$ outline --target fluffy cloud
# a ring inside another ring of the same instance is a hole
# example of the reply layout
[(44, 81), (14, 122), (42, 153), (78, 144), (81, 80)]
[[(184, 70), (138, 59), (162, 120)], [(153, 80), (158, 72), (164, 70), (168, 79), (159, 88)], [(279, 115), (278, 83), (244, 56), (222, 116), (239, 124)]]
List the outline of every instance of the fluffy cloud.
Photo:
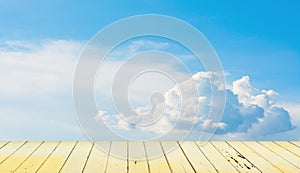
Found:
[(243, 124), (247, 123), (251, 126), (245, 129), (250, 139), (259, 138), (262, 136), (266, 136), (271, 135), (282, 132), (293, 130), (295, 127), (292, 125), (291, 118), (287, 110), (282, 107), (274, 106), (276, 102), (278, 95), (279, 94), (272, 90), (259, 90), (251, 86), (250, 81), (248, 76), (245, 76), (240, 79), (234, 82), (233, 83), (233, 88), (232, 90), (235, 95), (237, 95), (239, 103), (243, 106), (240, 108), (242, 115), (247, 115), (247, 112), (243, 112), (243, 109), (248, 109), (252, 107), (252, 113), (250, 113), (250, 116), (248, 115)]
[(233, 93), (237, 95), (238, 97), (239, 102), (243, 104), (245, 106), (256, 105), (266, 109), (270, 108), (275, 102), (278, 95), (279, 94), (272, 90), (261, 90), (261, 91), (251, 86), (249, 76), (245, 76), (240, 79), (234, 82), (233, 83), (233, 90), (232, 88)]
[[(226, 89), (221, 85), (217, 74), (210, 72), (199, 72), (186, 81), (178, 84), (164, 94), (164, 101), (157, 103), (153, 106), (151, 112), (149, 107), (141, 107), (133, 111), (135, 113), (131, 115), (105, 115), (110, 118), (110, 125), (116, 128), (120, 128), (131, 131), (150, 131), (158, 135), (182, 131), (189, 131), (193, 125), (197, 131), (202, 131), (206, 129), (217, 127), (216, 135), (218, 136), (218, 139), (227, 139), (237, 137), (241, 139), (258, 139), (279, 133), (293, 130), (294, 126), (292, 125), (289, 113), (282, 107), (273, 106), (279, 94), (272, 90), (260, 90), (255, 88), (251, 85), (249, 76), (245, 76), (240, 79), (233, 82), (231, 89)], [(211, 103), (210, 94), (210, 87), (215, 87), (226, 92), (227, 99), (223, 116), (220, 122), (212, 122), (208, 116)], [(138, 125), (143, 121), (151, 121), (155, 117), (162, 117), (160, 120), (148, 126)], [(198, 90), (198, 95), (193, 95), (189, 92), (193, 83), (195, 83)], [(188, 99), (180, 103), (181, 92), (187, 94)], [(140, 110), (146, 111), (145, 109), (149, 111), (147, 115), (143, 114)], [(119, 117), (125, 117), (126, 121)], [(156, 111), (160, 113), (156, 115)], [(164, 112), (163, 116), (160, 112)], [(164, 111), (159, 110), (164, 108)]]
[[(163, 93), (164, 99), (154, 96), (152, 104), (138, 107), (129, 115), (123, 115), (126, 119), (121, 116), (103, 111), (95, 118), (96, 122), (103, 120), (115, 129), (120, 129), (125, 132), (139, 131), (141, 136), (146, 132), (150, 132), (157, 136), (170, 132), (180, 134), (188, 132), (193, 125), (198, 131), (217, 127), (216, 139), (273, 139), (269, 137), (274, 135), (276, 139), (286, 139), (288, 133), (299, 138), (299, 129), (295, 132), (293, 124), (299, 124), (299, 105), (276, 104), (276, 100), (279, 94), (272, 90), (260, 90), (251, 86), (250, 78), (246, 76), (233, 82), (230, 90), (221, 85), (217, 74), (209, 72), (198, 72), (189, 79)], [(72, 83), (73, 73), (77, 58), (83, 45), (81, 41), (49, 40), (48, 41), (36, 42), (8, 41), (0, 44), (0, 109), (0, 123), (1, 139), (36, 140), (42, 140), (46, 138), (54, 140), (75, 139), (84, 139), (75, 119), (72, 102)], [(211, 105), (210, 87), (215, 87), (227, 93), (227, 100), (223, 117), (221, 122), (214, 122), (207, 116)], [(131, 46), (133, 51), (145, 47), (154, 46), (152, 42), (134, 42)], [(188, 97), (182, 104), (180, 101), (179, 86)], [(197, 87), (198, 95), (189, 94), (194, 83)], [(107, 68), (116, 67), (115, 62), (111, 61)], [(138, 123), (153, 122), (149, 127)], [(169, 47), (164, 43), (157, 45), (163, 48)], [(139, 98), (135, 101), (139, 102), (140, 98), (146, 98), (138, 94)], [(170, 63), (162, 68), (170, 68)], [(109, 68), (105, 74), (111, 74)], [(149, 83), (148, 88), (154, 88)], [(163, 111), (167, 116), (161, 116)], [(106, 84), (107, 80), (100, 80)], [(294, 116), (290, 118), (290, 111)], [(155, 86), (160, 82), (154, 82)]]
[(266, 110), (263, 118), (259, 118), (257, 123), (254, 123), (252, 128), (248, 131), (250, 136), (251, 134), (253, 137), (258, 136), (264, 136), (272, 134), (277, 133), (288, 131), (293, 129), (294, 128), (292, 124), (291, 123), (291, 118), (289, 114), (284, 108), (278, 107), (271, 107), (270, 109)]
[(232, 136), (237, 136), (244, 139), (263, 139), (263, 137), (273, 135), (279, 133), (293, 130), (295, 127), (292, 125), (291, 118), (287, 110), (282, 107), (275, 106), (276, 100), (279, 94), (272, 90), (260, 90), (255, 88), (251, 85), (249, 76), (243, 76), (241, 79), (234, 81), (232, 85), (232, 89), (227, 89), (227, 100), (225, 109), (222, 121), (227, 125), (225, 129), (219, 129), (216, 133), (224, 135), (224, 138), (229, 138), (228, 133)]

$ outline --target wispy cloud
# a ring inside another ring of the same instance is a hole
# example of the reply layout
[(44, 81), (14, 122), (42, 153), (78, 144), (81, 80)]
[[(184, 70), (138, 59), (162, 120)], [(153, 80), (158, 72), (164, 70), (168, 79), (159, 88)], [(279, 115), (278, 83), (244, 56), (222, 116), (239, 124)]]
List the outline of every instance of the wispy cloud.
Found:
[(1, 83), (0, 88), (0, 95), (14, 97), (24, 97), (24, 95), (31, 97), (34, 95), (38, 96), (56, 94), (62, 92), (71, 87), (73, 72), (78, 54), (79, 54), (82, 46), (81, 42), (58, 40), (51, 40), (47, 41), (44, 41), (37, 44), (33, 44), (30, 42), (26, 42), (8, 41), (7, 44), (9, 48), (5, 48), (0, 51), (0, 67), (1, 71), (0, 76)]
[(5, 140), (9, 139), (14, 140), (23, 140), (27, 139), (38, 140), (48, 139), (48, 140), (71, 139), (83, 139), (83, 136), (74, 116), (72, 102), (72, 81), (74, 68), (76, 63), (77, 57), (84, 43), (79, 41), (55, 40), (45, 40), (40, 42), (22, 41), (8, 41), (1, 44), (0, 55), (0, 120), (0, 131), (5, 134), (0, 136), (1, 139)]
[(135, 41), (136, 40), (132, 41), (131, 42), (128, 46), (128, 49), (132, 52), (137, 52), (138, 50), (150, 48), (154, 50), (159, 50), (166, 49), (170, 47), (170, 44), (167, 42), (161, 42), (146, 40), (137, 40)]

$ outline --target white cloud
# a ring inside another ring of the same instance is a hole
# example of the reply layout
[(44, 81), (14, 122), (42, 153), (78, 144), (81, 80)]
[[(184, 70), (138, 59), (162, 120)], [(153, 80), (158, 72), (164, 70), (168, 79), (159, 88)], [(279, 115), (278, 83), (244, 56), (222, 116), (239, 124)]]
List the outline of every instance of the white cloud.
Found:
[(141, 49), (150, 48), (156, 50), (169, 48), (168, 47), (171, 45), (167, 42), (161, 42), (146, 40), (137, 40), (133, 41), (130, 41), (132, 42), (128, 45), (128, 49), (132, 52), (136, 52)]
[[(33, 41), (8, 41), (1, 44), (0, 53), (0, 120), (1, 118), (0, 127), (1, 131), (7, 139), (16, 140), (66, 140), (85, 139), (76, 121), (74, 114), (72, 102), (72, 84), (73, 74), (78, 54), (80, 53), (83, 43), (79, 41), (55, 40)], [(0, 139), (5, 140), (2, 135)]]
[(266, 109), (271, 107), (275, 102), (278, 95), (279, 94), (272, 90), (261, 90), (261, 91), (251, 86), (249, 76), (243, 76), (242, 78), (233, 82), (233, 90), (232, 88), (233, 93), (237, 95), (240, 103), (241, 103), (245, 106), (253, 105), (257, 105), (261, 107)]
[(216, 123), (217, 122), (212, 122), (212, 120), (208, 119), (206, 120), (204, 120), (203, 125), (202, 123), (203, 128), (215, 128), (216, 127), (221, 129), (225, 129), (226, 125), (226, 124), (222, 122)]
[[(210, 72), (200, 72), (192, 76), (190, 79), (178, 84), (164, 93), (164, 100), (153, 105), (152, 106), (149, 114), (144, 114), (141, 112), (149, 111), (149, 105), (135, 109), (133, 114), (127, 115), (110, 115), (111, 119), (109, 121), (109, 125), (115, 127), (113, 128), (118, 128), (130, 130), (137, 130), (142, 132), (145, 131), (150, 131), (156, 134), (162, 135), (168, 132), (173, 131), (188, 131), (195, 124), (201, 123), (203, 127), (208, 128), (216, 127), (225, 128), (226, 124), (222, 123), (215, 123), (208, 120), (206, 118), (209, 112), (210, 99), (210, 82), (218, 86), (219, 89), (223, 89), (225, 87), (219, 87), (220, 82), (217, 74)], [(143, 122), (153, 122), (152, 124), (147, 126), (143, 125)], [(124, 121), (120, 116), (124, 116), (128, 121)], [(182, 102), (182, 95), (186, 96), (183, 102)], [(193, 89), (193, 84), (198, 90)], [(176, 129), (173, 129), (175, 125), (176, 125)], [(152, 121), (157, 119), (159, 121)]]
[[(117, 123), (113, 128), (118, 128), (119, 124), (123, 129), (130, 130), (149, 131), (162, 135), (168, 132), (188, 131), (194, 124), (199, 131), (211, 128), (218, 127), (218, 130), (216, 131), (217, 139), (263, 139), (263, 137), (291, 131), (296, 127), (292, 125), (290, 116), (286, 109), (274, 105), (279, 94), (272, 90), (260, 90), (251, 86), (249, 77), (245, 76), (240, 79), (233, 82), (232, 89), (227, 89), (223, 86), (220, 85), (217, 74), (210, 72), (200, 72), (192, 76), (192, 78), (176, 86), (181, 86), (181, 92), (187, 93), (188, 98), (185, 102), (179, 103), (180, 93), (176, 87), (172, 88), (164, 94), (166, 107), (166, 110), (162, 120), (149, 126), (140, 126), (130, 122), (140, 122), (136, 119), (141, 119), (142, 115), (136, 114), (128, 115), (129, 119), (129, 122), (121, 120), (111, 121), (112, 124)], [(227, 97), (224, 114), (220, 123), (212, 122), (208, 117), (210, 102), (210, 91), (209, 93), (210, 83), (213, 87), (217, 87), (220, 91), (225, 89)], [(199, 96), (189, 95), (189, 90), (193, 81), (196, 83), (199, 94)], [(182, 109), (175, 108), (174, 105), (177, 105), (182, 104)], [(200, 105), (199, 113), (196, 105)], [(169, 112), (175, 112), (174, 115)], [(115, 115), (110, 117), (115, 117), (119, 115)], [(172, 129), (175, 125), (176, 129)], [(177, 135), (174, 139), (178, 139)], [(146, 121), (149, 120), (146, 116)]]
[(253, 124), (252, 128), (249, 129), (248, 132), (251, 137), (268, 136), (266, 135), (274, 134), (291, 130), (294, 128), (291, 122), (291, 118), (289, 114), (284, 108), (276, 107), (271, 107), (270, 109), (266, 110), (263, 118), (258, 119), (258, 122)]
[(19, 97), (23, 97), (27, 95), (45, 96), (64, 91), (72, 85), (72, 80), (73, 72), (78, 54), (81, 50), (82, 42), (59, 40), (51, 40), (33, 44), (29, 42), (9, 41), (8, 44), (8, 48), (0, 50), (0, 67), (1, 71), (0, 76), (0, 96)]
[[(284, 107), (289, 113), (291, 117), (293, 124), (296, 125), (300, 126), (300, 104), (298, 103), (287, 103), (289, 102), (284, 103), (280, 102), (281, 103), (277, 103), (276, 106), (280, 107)], [(299, 137), (300, 139), (300, 136)]]
[[(294, 130), (295, 126), (292, 124), (291, 117), (289, 113), (284, 107), (280, 107), (276, 106), (276, 102), (279, 94), (272, 90), (260, 90), (253, 87), (251, 85), (249, 76), (245, 76), (240, 79), (233, 82), (232, 91), (233, 95), (227, 99), (227, 105), (231, 103), (231, 106), (227, 106), (225, 110), (223, 121), (231, 115), (234, 114), (235, 118), (233, 118), (229, 121), (225, 122), (228, 126), (233, 125), (232, 121), (233, 122), (239, 122), (236, 127), (230, 130), (226, 135), (226, 131), (224, 131), (220, 134), (225, 134), (224, 139), (225, 136), (229, 137), (231, 136), (236, 137), (238, 136), (244, 139), (249, 139), (253, 140), (262, 139), (276, 135), (283, 132), (287, 133)], [(237, 111), (232, 111), (234, 107)], [(231, 92), (229, 89), (228, 91), (230, 94)]]
[[(299, 139), (300, 113), (299, 104), (291, 103), (276, 103), (279, 94), (272, 90), (260, 90), (251, 86), (250, 79), (247, 75), (234, 82), (231, 87), (221, 86), (217, 74), (209, 72), (199, 72), (190, 79), (183, 82), (181, 86), (188, 98), (184, 103), (180, 103), (181, 94), (176, 87), (172, 86), (168, 82), (168, 88), (162, 93), (165, 99), (164, 105), (160, 100), (151, 105), (140, 106), (135, 109), (136, 114), (126, 115), (128, 119), (137, 123), (161, 119), (150, 126), (139, 126), (133, 123), (129, 123), (117, 115), (111, 115), (108, 110), (104, 110), (95, 117), (96, 121), (100, 121), (104, 118), (107, 123), (125, 131), (139, 130), (142, 135), (144, 131), (156, 133), (155, 135), (164, 134), (170, 131), (180, 134), (187, 131), (193, 124), (200, 131), (204, 128), (218, 127), (215, 138), (220, 139), (287, 139)], [(82, 135), (74, 116), (72, 101), (72, 85), (73, 73), (78, 55), (83, 45), (81, 41), (51, 40), (37, 42), (8, 41), (1, 45), (0, 52), (0, 125), (2, 139), (6, 138), (23, 140), (28, 139), (34, 140), (53, 139), (77, 139), (82, 139)], [(220, 123), (212, 122), (207, 116), (210, 106), (210, 84), (220, 90), (225, 90), (227, 94), (227, 101), (223, 118)], [(149, 78), (150, 83), (144, 88), (139, 87), (139, 93), (145, 94), (134, 96), (136, 103), (150, 95), (145, 92), (154, 88), (156, 84), (161, 84), (160, 78)], [(106, 75), (100, 82), (105, 85), (112, 79), (110, 70), (118, 66), (119, 62), (109, 61), (104, 70)], [(187, 79), (182, 73), (173, 70), (168, 63), (159, 65), (177, 75), (181, 79)], [(153, 44), (137, 42), (132, 45), (132, 49), (136, 50), (144, 46), (149, 47)], [(197, 97), (192, 94), (188, 95), (194, 82), (195, 82), (199, 93)], [(108, 93), (102, 93), (109, 87), (101, 85), (97, 91), (101, 96)], [(167, 49), (168, 44), (162, 43), (154, 46)], [(160, 118), (163, 109), (167, 115)], [(146, 119), (136, 115), (148, 115)], [(180, 112), (184, 114), (178, 122)], [(153, 79), (155, 85), (150, 85)], [(136, 67), (133, 63), (132, 70)], [(172, 129), (175, 124), (176, 129)]]

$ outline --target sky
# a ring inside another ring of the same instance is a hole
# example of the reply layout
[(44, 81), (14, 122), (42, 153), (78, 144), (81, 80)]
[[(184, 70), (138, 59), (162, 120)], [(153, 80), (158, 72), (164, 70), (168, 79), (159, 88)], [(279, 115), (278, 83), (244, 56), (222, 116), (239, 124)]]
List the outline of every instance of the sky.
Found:
[[(248, 2), (234, 1), (159, 1), (135, 0), (128, 2), (113, 0), (108, 2), (98, 1), (40, 1), (34, 0), (24, 1), (18, 0), (4, 1), (0, 0), (0, 119), (0, 139), (7, 140), (22, 140), (26, 139), (37, 140), (80, 140), (87, 139), (77, 121), (73, 105), (72, 86), (73, 75), (79, 55), (85, 44), (102, 28), (118, 20), (135, 15), (148, 14), (159, 14), (171, 16), (185, 21), (198, 29), (209, 41), (217, 53), (226, 73), (226, 86), (227, 102), (225, 108), (225, 114), (220, 124), (214, 124), (208, 121), (197, 122), (200, 127), (213, 126), (220, 127), (213, 139), (247, 139), (251, 140), (262, 139), (286, 140), (295, 139), (300, 140), (300, 127), (300, 46), (298, 42), (300, 31), (298, 1), (254, 1)], [(145, 38), (130, 41), (114, 53), (127, 54), (121, 48), (133, 48), (140, 50), (158, 48), (174, 54), (184, 54), (184, 50), (175, 52), (176, 44), (160, 39), (151, 39), (147, 42)], [(135, 134), (127, 123), (114, 119), (109, 122), (120, 133), (139, 135), (144, 132), (150, 138), (159, 131), (165, 133), (173, 122), (168, 119), (161, 125), (154, 126), (155, 132), (148, 129), (134, 128)], [(207, 79), (212, 79), (215, 75), (208, 72), (203, 73), (200, 65), (195, 67), (194, 63), (186, 62), (193, 72), (193, 79), (205, 86)], [(99, 109), (99, 115), (114, 117), (114, 113), (107, 110)], [(102, 97), (106, 94), (100, 91), (97, 96), (99, 104), (103, 103)], [(186, 126), (190, 126), (190, 122), (186, 119), (182, 123), (178, 131)], [(108, 66), (119, 61), (113, 58), (108, 61)], [(210, 94), (203, 90), (202, 97), (208, 98)], [(148, 81), (163, 80), (149, 77)], [(163, 90), (163, 94), (173, 91), (168, 89)], [(217, 82), (213, 85), (218, 88)], [(190, 117), (190, 111), (186, 118)], [(104, 83), (102, 78), (100, 84)]]

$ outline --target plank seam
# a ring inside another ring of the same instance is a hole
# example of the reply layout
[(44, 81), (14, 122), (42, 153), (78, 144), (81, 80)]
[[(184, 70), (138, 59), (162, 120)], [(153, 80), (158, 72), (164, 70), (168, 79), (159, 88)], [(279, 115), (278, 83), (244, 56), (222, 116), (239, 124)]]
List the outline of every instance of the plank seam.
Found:
[(284, 173), (284, 171), (282, 170), (267, 159), (265, 157), (258, 153), (248, 145), (244, 142), (241, 141), (241, 143), (242, 143), (252, 151), (260, 157), (269, 163), (274, 167), (280, 171), (280, 172)]
[(226, 141), (224, 142), (226, 143), (238, 153), (242, 156), (250, 163), (252, 163), (250, 164), (259, 170), (259, 172), (263, 173), (262, 172), (262, 170), (261, 170), (253, 163), (248, 159), (241, 153), (229, 143)]
[(165, 152), (161, 142), (160, 140), (159, 143), (161, 147), (163, 154), (166, 160), (168, 166), (171, 173), (173, 173), (173, 171), (170, 164)]
[(0, 148), (1, 149), (11, 142), (12, 141), (10, 141), (6, 142), (4, 145), (3, 144)]
[(287, 148), (286, 148), (278, 143), (274, 141), (271, 141), (274, 143), (287, 151), (291, 153), (297, 157), (299, 157), (297, 154), (291, 151)]
[(108, 172), (107, 171), (108, 164), (108, 160), (110, 156), (110, 152), (112, 144), (112, 141), (110, 141), (109, 148), (107, 155), (105, 166), (105, 170), (104, 173)]
[(188, 158), (182, 147), (179, 142), (180, 141), (177, 141), (178, 145), (185, 157), (192, 168), (194, 172), (195, 173), (196, 173), (196, 171), (190, 160)]
[(61, 141), (59, 141), (57, 145), (55, 147), (50, 153), (47, 157), (38, 168), (35, 172), (38, 172), (40, 169), (50, 157), (53, 153), (58, 147), (61, 143)]
[(300, 146), (290, 141), (287, 141), (290, 143), (299, 148), (300, 148)]
[(61, 167), (58, 172), (60, 173), (65, 165), (70, 156), (75, 148), (79, 142), (80, 141), (76, 141), (76, 142), (72, 149), (65, 160), (62, 166)]
[(151, 173), (150, 168), (148, 156), (146, 148), (145, 141), (143, 141), (144, 150), (147, 164), (148, 169), (148, 173)]
[(282, 159), (286, 161), (292, 165), (293, 166), (297, 168), (298, 170), (299, 168), (299, 167), (295, 165), (285, 158), (281, 156), (272, 150), (270, 149), (269, 148), (258, 141), (256, 142), (258, 143), (262, 146), (276, 155)]
[(221, 154), (224, 159), (228, 162), (229, 162), (230, 165), (240, 173), (240, 169), (239, 171), (232, 163), (232, 162), (229, 161), (217, 147), (210, 141), (209, 142), (213, 147), (214, 148), (218, 151), (217, 152)]
[(127, 150), (127, 173), (129, 173), (129, 141), (126, 142), (127, 148), (126, 146)]
[(27, 159), (28, 161), (28, 159), (40, 146), (46, 142), (44, 141), (43, 141), (29, 154), (16, 168), (12, 171), (15, 172)]
[(2, 161), (0, 163), (1, 164), (4, 162), (16, 152), (27, 143), (29, 142), (27, 141), (25, 142), (21, 145), (14, 151), (9, 155)]
[(89, 158), (93, 148), (94, 148), (94, 146), (95, 142), (93, 142), (89, 152), (87, 156), (83, 167), (81, 172), (83, 173), (85, 169)]
[(196, 142), (195, 140), (194, 143), (196, 146), (204, 156), (209, 162), (213, 168), (214, 168), (217, 173), (219, 172), (217, 168), (216, 168), (212, 162), (205, 154), (201, 149)]

